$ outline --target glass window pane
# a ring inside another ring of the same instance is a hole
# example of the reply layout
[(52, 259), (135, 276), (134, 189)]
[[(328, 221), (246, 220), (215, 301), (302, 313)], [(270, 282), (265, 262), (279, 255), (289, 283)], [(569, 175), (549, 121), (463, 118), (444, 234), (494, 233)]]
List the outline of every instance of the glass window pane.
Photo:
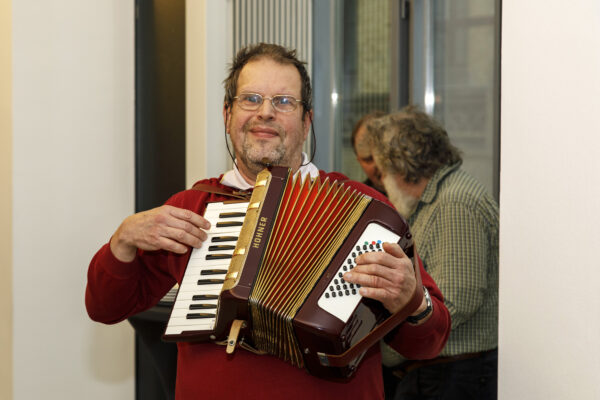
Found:
[(351, 132), (356, 122), (364, 115), (375, 110), (389, 112), (390, 102), (390, 33), (389, 0), (350, 0), (343, 3), (344, 14), (343, 29), (343, 61), (339, 67), (341, 83), (338, 95), (338, 120), (340, 125), (342, 142), (340, 150), (336, 151), (336, 169), (341, 170), (352, 179), (363, 181), (366, 178), (355, 157), (351, 143)]
[(496, 125), (495, 120), (498, 103), (495, 87), (495, 69), (497, 61), (495, 0), (456, 0), (450, 1), (438, 0), (433, 2), (433, 47), (434, 73), (433, 84), (435, 96), (434, 117), (445, 126), (454, 144), (464, 152), (464, 167), (489, 189), (491, 193), (496, 193), (495, 182), (497, 173), (494, 154), (497, 150), (495, 137)]

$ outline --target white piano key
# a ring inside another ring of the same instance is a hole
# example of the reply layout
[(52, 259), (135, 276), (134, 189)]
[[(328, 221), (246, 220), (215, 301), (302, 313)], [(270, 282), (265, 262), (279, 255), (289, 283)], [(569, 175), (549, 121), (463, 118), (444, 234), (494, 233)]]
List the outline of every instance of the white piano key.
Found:
[[(188, 271), (190, 272), (185, 276), (185, 278), (182, 282), (182, 284), (186, 282), (197, 282), (198, 279), (208, 279), (212, 278), (217, 279), (225, 279), (227, 273), (227, 269), (223, 270), (225, 272), (217, 274), (203, 274), (203, 272), (208, 271), (212, 271), (214, 268), (196, 268), (192, 271)], [(220, 267), (218, 270), (222, 270)]]
[[(206, 255), (211, 254), (228, 254), (225, 252), (218, 251), (218, 252), (200, 254), (194, 255), (193, 253), (190, 257), (191, 264), (192, 266), (196, 265), (209, 266), (225, 265), (229, 265), (231, 258), (210, 259), (206, 260)], [(233, 251), (232, 251), (227, 255), (232, 255)]]
[(183, 282), (180, 288), (180, 292), (193, 292), (197, 294), (213, 293), (217, 290), (219, 294), (223, 284), (219, 284), (217, 283), (213, 284), (198, 285), (197, 281), (187, 283)]
[[(199, 300), (193, 301), (195, 300), (189, 300), (191, 301), (185, 303), (181, 302), (178, 302), (178, 304), (174, 305), (174, 308), (189, 310), (191, 305), (198, 304), (211, 304), (216, 305), (218, 304), (218, 300), (214, 299), (216, 300)], [(192, 298), (191, 294), (189, 297)]]
[(249, 202), (212, 202), (207, 204), (205, 211), (205, 215), (209, 213), (220, 212), (228, 212), (234, 210), (247, 210)]
[(226, 249), (209, 250), (211, 246), (214, 246), (226, 244), (231, 245), (235, 245), (235, 242), (210, 242), (211, 238), (219, 235), (209, 234), (208, 240), (202, 243), (201, 247), (192, 249), (192, 253), (190, 258), (193, 259), (205, 256), (205, 255), (217, 252), (227, 254), (233, 254), (233, 249), (224, 250)]
[(216, 318), (197, 319), (188, 319), (185, 315), (181, 316), (172, 317), (169, 323), (169, 327), (176, 326), (183, 327), (187, 330), (214, 330)]
[[(190, 259), (193, 260), (200, 258), (205, 259), (207, 255), (219, 253), (217, 254), (225, 254), (232, 255), (235, 249), (223, 249), (209, 250), (210, 245), (207, 243), (203, 243), (201, 247), (192, 252)], [(224, 263), (228, 263), (228, 261), (224, 261)]]
[(176, 323), (175, 325), (169, 325), (166, 330), (165, 335), (180, 335), (186, 332), (195, 331), (210, 331), (214, 330), (214, 321), (212, 324), (198, 325), (189, 325)]
[[(198, 293), (190, 292), (182, 292), (180, 301), (173, 305), (173, 307), (186, 308), (191, 304), (209, 303), (214, 304), (218, 304), (218, 300), (216, 299), (193, 300), (192, 297), (198, 295)], [(218, 293), (214, 293), (215, 295), (219, 295)], [(207, 293), (200, 293), (203, 294), (209, 294)]]
[(169, 324), (168, 328), (175, 327), (181, 331), (204, 330), (214, 330), (215, 323), (215, 319), (197, 320), (190, 320), (183, 317), (179, 317), (177, 318), (173, 318), (172, 322)]
[[(221, 286), (215, 285), (211, 288), (202, 287), (198, 287), (198, 285), (187, 285), (179, 290), (180, 293), (193, 296), (193, 295), (212, 294), (219, 295), (221, 291)], [(184, 299), (180, 301), (185, 301)]]
[(209, 275), (201, 275), (201, 271), (204, 270), (200, 268), (196, 268), (193, 270), (189, 270), (184, 277), (180, 286), (184, 285), (187, 283), (192, 283), (196, 284), (199, 279), (216, 278), (221, 278), (221, 276)]
[[(216, 314), (216, 309), (202, 310), (190, 310), (186, 308), (174, 308), (172, 314), (172, 318), (185, 318), (189, 314), (197, 313), (212, 314)], [(211, 318), (206, 318), (209, 319)]]

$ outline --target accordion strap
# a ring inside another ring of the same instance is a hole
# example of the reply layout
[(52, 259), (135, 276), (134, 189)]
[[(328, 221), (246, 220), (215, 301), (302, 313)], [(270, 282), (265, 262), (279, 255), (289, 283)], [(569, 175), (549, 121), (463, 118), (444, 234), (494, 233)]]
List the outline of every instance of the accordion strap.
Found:
[(413, 264), (415, 267), (415, 274), (417, 281), (416, 287), (414, 292), (406, 306), (390, 316), (367, 335), (343, 353), (338, 355), (327, 354), (318, 352), (319, 360), (322, 366), (341, 367), (345, 367), (375, 344), (395, 328), (416, 310), (422, 302), (423, 294), (423, 288), (420, 273), (421, 261), (415, 251), (415, 256)]
[(193, 190), (197, 190), (209, 193), (219, 194), (224, 196), (233, 197), (237, 199), (245, 200), (249, 200), (251, 196), (252, 192), (250, 191), (237, 190), (232, 188), (226, 187), (218, 187), (206, 184), (200, 183), (196, 183), (192, 188)]

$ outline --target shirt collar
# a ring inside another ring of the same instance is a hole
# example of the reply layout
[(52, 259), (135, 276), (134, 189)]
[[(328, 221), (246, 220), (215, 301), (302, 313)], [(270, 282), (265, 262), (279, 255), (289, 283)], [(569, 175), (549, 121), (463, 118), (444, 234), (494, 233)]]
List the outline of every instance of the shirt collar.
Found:
[(423, 203), (431, 203), (435, 198), (437, 194), (439, 183), (449, 174), (458, 168), (462, 164), (462, 160), (451, 165), (444, 166), (438, 169), (431, 178), (428, 183), (420, 199)]
[[(239, 190), (248, 190), (253, 188), (253, 185), (249, 184), (243, 177), (239, 171), (236, 164), (234, 163), (233, 169), (225, 173), (222, 177), (220, 183), (226, 186), (232, 187)], [(302, 164), (299, 171), (304, 179), (307, 175), (314, 179), (319, 176), (319, 170), (312, 162), (308, 162), (308, 157), (303, 151), (302, 156)]]

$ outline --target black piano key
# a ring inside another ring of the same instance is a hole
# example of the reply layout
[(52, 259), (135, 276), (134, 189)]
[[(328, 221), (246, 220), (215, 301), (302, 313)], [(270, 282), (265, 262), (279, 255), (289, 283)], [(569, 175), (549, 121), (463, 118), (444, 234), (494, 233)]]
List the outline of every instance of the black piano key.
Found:
[(212, 238), (211, 242), (237, 242), (238, 238), (237, 236), (216, 236)]
[(217, 228), (222, 227), (228, 227), (241, 226), (243, 225), (243, 221), (223, 221), (221, 222), (217, 222), (216, 226)]
[(233, 250), (235, 249), (235, 245), (211, 245), (210, 247), (209, 245), (208, 251), (218, 251), (229, 250)]
[(225, 212), (219, 214), (219, 218), (234, 218), (245, 217), (246, 213), (242, 212)]
[(190, 313), (186, 315), (186, 319), (200, 319), (211, 318), (215, 318), (215, 314), (211, 313)]
[(199, 279), (197, 282), (198, 285), (221, 284), (225, 283), (224, 282), (224, 279)]
[(210, 300), (217, 300), (219, 297), (219, 295), (209, 294), (203, 294), (201, 295), (193, 295), (192, 299), (193, 301)]
[(208, 260), (231, 259), (233, 255), (229, 254), (208, 254), (205, 259)]
[(229, 271), (226, 269), (212, 269), (208, 270), (202, 270), (200, 274), (201, 275), (222, 275), (227, 273)]
[(189, 307), (190, 310), (212, 309), (216, 309), (218, 305), (214, 304), (191, 304)]

